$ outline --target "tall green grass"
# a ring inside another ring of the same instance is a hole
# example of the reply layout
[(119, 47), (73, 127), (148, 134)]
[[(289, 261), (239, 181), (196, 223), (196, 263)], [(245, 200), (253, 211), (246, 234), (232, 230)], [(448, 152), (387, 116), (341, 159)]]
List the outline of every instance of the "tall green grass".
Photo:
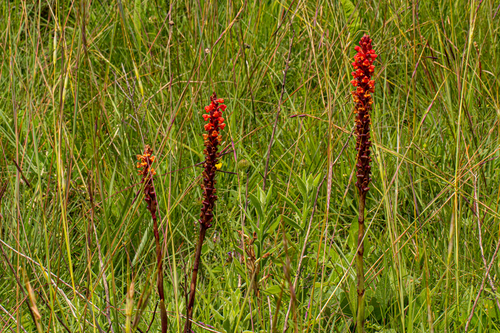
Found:
[(353, 114), (349, 83), (354, 45), (365, 31), (371, 34), (378, 54), (373, 115), (373, 181), (367, 201), (365, 252), (367, 332), (464, 332), (492, 332), (500, 330), (497, 245), (499, 241), (499, 134), (500, 12), (496, 1), (273, 1), (7, 0), (0, 2), (0, 108), (1, 190), (0, 245), (0, 332), (152, 332), (161, 329), (155, 284), (155, 247), (151, 219), (146, 209), (135, 167), (135, 157), (149, 143), (157, 154), (155, 186), (159, 202), (160, 234), (163, 240), (165, 296), (171, 333), (182, 331), (198, 227), (196, 223), (201, 203), (202, 114), (206, 99), (215, 89), (228, 105), (222, 146), (226, 153), (218, 180), (218, 199), (214, 222), (204, 245), (193, 328), (197, 332), (348, 332), (354, 329), (357, 297), (354, 261), (357, 235)]

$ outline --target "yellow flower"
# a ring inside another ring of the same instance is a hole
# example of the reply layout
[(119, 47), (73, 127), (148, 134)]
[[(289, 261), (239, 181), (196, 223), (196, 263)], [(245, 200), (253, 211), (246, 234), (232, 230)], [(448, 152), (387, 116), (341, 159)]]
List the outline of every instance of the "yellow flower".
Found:
[(219, 164), (215, 164), (216, 168), (219, 170), (220, 170), (222, 166), (222, 162), (217, 163)]

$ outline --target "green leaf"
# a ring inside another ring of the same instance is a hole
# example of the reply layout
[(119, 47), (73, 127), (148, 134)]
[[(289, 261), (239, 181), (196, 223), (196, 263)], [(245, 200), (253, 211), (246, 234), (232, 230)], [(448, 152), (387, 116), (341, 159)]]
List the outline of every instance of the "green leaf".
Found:
[(136, 253), (133, 259), (132, 263), (132, 267), (134, 267), (136, 264), (143, 250), (145, 245), (148, 240), (148, 228), (147, 228), (141, 240), (140, 244)]
[(315, 189), (318, 185), (321, 179), (321, 175), (322, 176), (320, 172), (315, 179), (313, 181), (313, 186)]
[(259, 216), (262, 221), (264, 217), (264, 215), (262, 207), (261, 202), (254, 194), (250, 193), (249, 196), (250, 201), (256, 210), (258, 215)]
[(212, 273), (221, 273), (223, 271), (222, 266), (216, 266), (216, 267), (212, 269)]
[(280, 193), (280, 194), (283, 198), (294, 211), (299, 215), (301, 215), (301, 211), (298, 208), (289, 198), (284, 195), (285, 194)]
[(134, 7), (133, 21), (134, 27), (136, 33), (138, 45), (136, 46), (140, 49), (142, 42), (141, 29), (142, 31), (141, 17), (142, 11), (141, 4), (141, 0), (135, 0)]
[(210, 305), (209, 305), (211, 309), (211, 314), (215, 316), (214, 317), (221, 321), (225, 320), (224, 319), (224, 317), (216, 310), (215, 309), (212, 304), (211, 302)]
[(302, 195), (304, 200), (306, 200), (308, 197), (308, 193), (307, 188), (304, 182), (299, 176), (295, 176), (295, 181), (296, 179), (297, 186)]
[(259, 201), (260, 201), (262, 206), (265, 206), (266, 202), (266, 195), (264, 191), (259, 187), (257, 189), (259, 196)]
[(238, 272), (242, 277), (246, 277), (246, 273), (239, 261), (240, 260), (233, 260), (233, 263), (235, 267)]
[(296, 223), (288, 217), (284, 215), (280, 215), (284, 222), (288, 225), (297, 230), (304, 231), (302, 227), (301, 227)]
[(274, 232), (279, 225), (280, 221), (280, 220), (278, 217), (275, 222), (271, 225), (267, 231), (267, 234), (270, 234)]
[(358, 31), (360, 28), (361, 24), (359, 16), (353, 3), (349, 0), (341, 0), (342, 8), (344, 12), (344, 15), (348, 25), (350, 34), (354, 37), (354, 36)]
[(273, 185), (271, 185), (268, 190), (267, 193), (266, 197), (265, 198), (265, 205), (267, 205), (272, 202), (271, 201), (273, 193)]
[(281, 287), (278, 285), (273, 285), (269, 287), (265, 290), (265, 293), (273, 295), (277, 295), (277, 294), (281, 293)]

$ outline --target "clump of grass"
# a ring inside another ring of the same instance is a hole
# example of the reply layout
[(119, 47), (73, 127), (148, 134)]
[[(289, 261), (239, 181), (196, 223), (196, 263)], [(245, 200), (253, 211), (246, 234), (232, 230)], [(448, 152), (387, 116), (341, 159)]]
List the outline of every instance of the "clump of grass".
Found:
[(153, 225), (156, 247), (157, 269), (157, 288), (160, 300), (159, 305), (160, 309), (162, 333), (166, 333), (168, 328), (168, 319), (166, 311), (163, 281), (163, 271), (162, 266), (163, 256), (160, 241), (158, 226), (157, 211), (158, 203), (153, 181), (153, 176), (157, 173), (152, 166), (155, 160), (155, 156), (152, 156), (153, 152), (150, 146), (146, 144), (143, 155), (137, 155), (139, 162), (137, 166), (139, 169), (139, 173), (142, 177), (143, 191), (145, 196), (145, 200), (147, 204), (147, 208), (150, 213), (153, 220)]
[(205, 107), (207, 114), (203, 115), (204, 120), (209, 122), (203, 127), (207, 133), (203, 134), (205, 147), (204, 152), (205, 158), (203, 176), (203, 199), (199, 222), (200, 226), (199, 237), (196, 249), (195, 258), (193, 267), (186, 321), (184, 329), (185, 333), (191, 332), (191, 321), (194, 307), (197, 277), (199, 269), (202, 247), (205, 237), (207, 229), (212, 226), (214, 204), (217, 199), (215, 186), (216, 182), (215, 177), (218, 162), (220, 155), (218, 151), (218, 146), (222, 138), (219, 132), (225, 128), (224, 118), (222, 118), (222, 113), (226, 108), (223, 99), (217, 99), (215, 91), (211, 97), (211, 104)]
[(356, 185), (359, 194), (358, 221), (357, 270), (357, 291), (358, 295), (357, 324), (357, 332), (363, 333), (365, 320), (364, 309), (365, 283), (363, 261), (365, 228), (364, 224), (365, 204), (366, 196), (369, 190), (370, 177), (371, 173), (371, 153), (370, 126), (371, 122), (370, 113), (373, 102), (371, 94), (374, 92), (374, 86), (375, 82), (371, 79), (374, 71), (373, 62), (377, 56), (372, 48), (372, 40), (366, 35), (361, 38), (360, 45), (355, 47), (357, 53), (352, 64), (355, 70), (352, 74), (354, 78), (351, 82), (356, 89), (353, 93), (356, 117), (355, 124), (357, 159), (357, 180)]

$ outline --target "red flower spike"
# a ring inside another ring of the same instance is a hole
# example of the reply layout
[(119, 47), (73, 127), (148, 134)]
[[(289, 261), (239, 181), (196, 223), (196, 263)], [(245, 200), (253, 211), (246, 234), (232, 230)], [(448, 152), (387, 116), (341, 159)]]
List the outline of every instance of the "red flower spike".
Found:
[(372, 40), (367, 36), (363, 36), (358, 46), (355, 47), (356, 54), (353, 59), (357, 60), (352, 64), (355, 69), (353, 76), (356, 78), (350, 82), (357, 88), (353, 93), (353, 98), (356, 105), (355, 114), (356, 112), (356, 129), (357, 141), (356, 148), (358, 152), (357, 163), (357, 179), (356, 186), (361, 193), (366, 193), (370, 179), (371, 169), (369, 165), (370, 160), (370, 149), (371, 143), (369, 134), (371, 121), (370, 114), (373, 102), (371, 94), (374, 90), (375, 82), (372, 78), (375, 68), (372, 63), (378, 56), (372, 48)]
[(206, 157), (204, 164), (205, 169), (203, 173), (204, 177), (203, 190), (204, 203), (202, 209), (200, 223), (201, 227), (208, 228), (212, 225), (214, 203), (216, 199), (215, 192), (215, 179), (216, 169), (215, 165), (218, 164), (219, 157), (218, 150), (218, 145), (221, 140), (220, 131), (225, 128), (224, 119), (222, 117), (222, 111), (226, 109), (226, 105), (220, 104), (225, 101), (221, 98), (217, 98), (215, 92), (211, 97), (211, 104), (205, 107), (205, 110), (210, 113), (202, 115), (203, 117), (208, 123), (204, 125), (204, 128), (207, 133), (203, 134), (205, 148), (204, 153)]

